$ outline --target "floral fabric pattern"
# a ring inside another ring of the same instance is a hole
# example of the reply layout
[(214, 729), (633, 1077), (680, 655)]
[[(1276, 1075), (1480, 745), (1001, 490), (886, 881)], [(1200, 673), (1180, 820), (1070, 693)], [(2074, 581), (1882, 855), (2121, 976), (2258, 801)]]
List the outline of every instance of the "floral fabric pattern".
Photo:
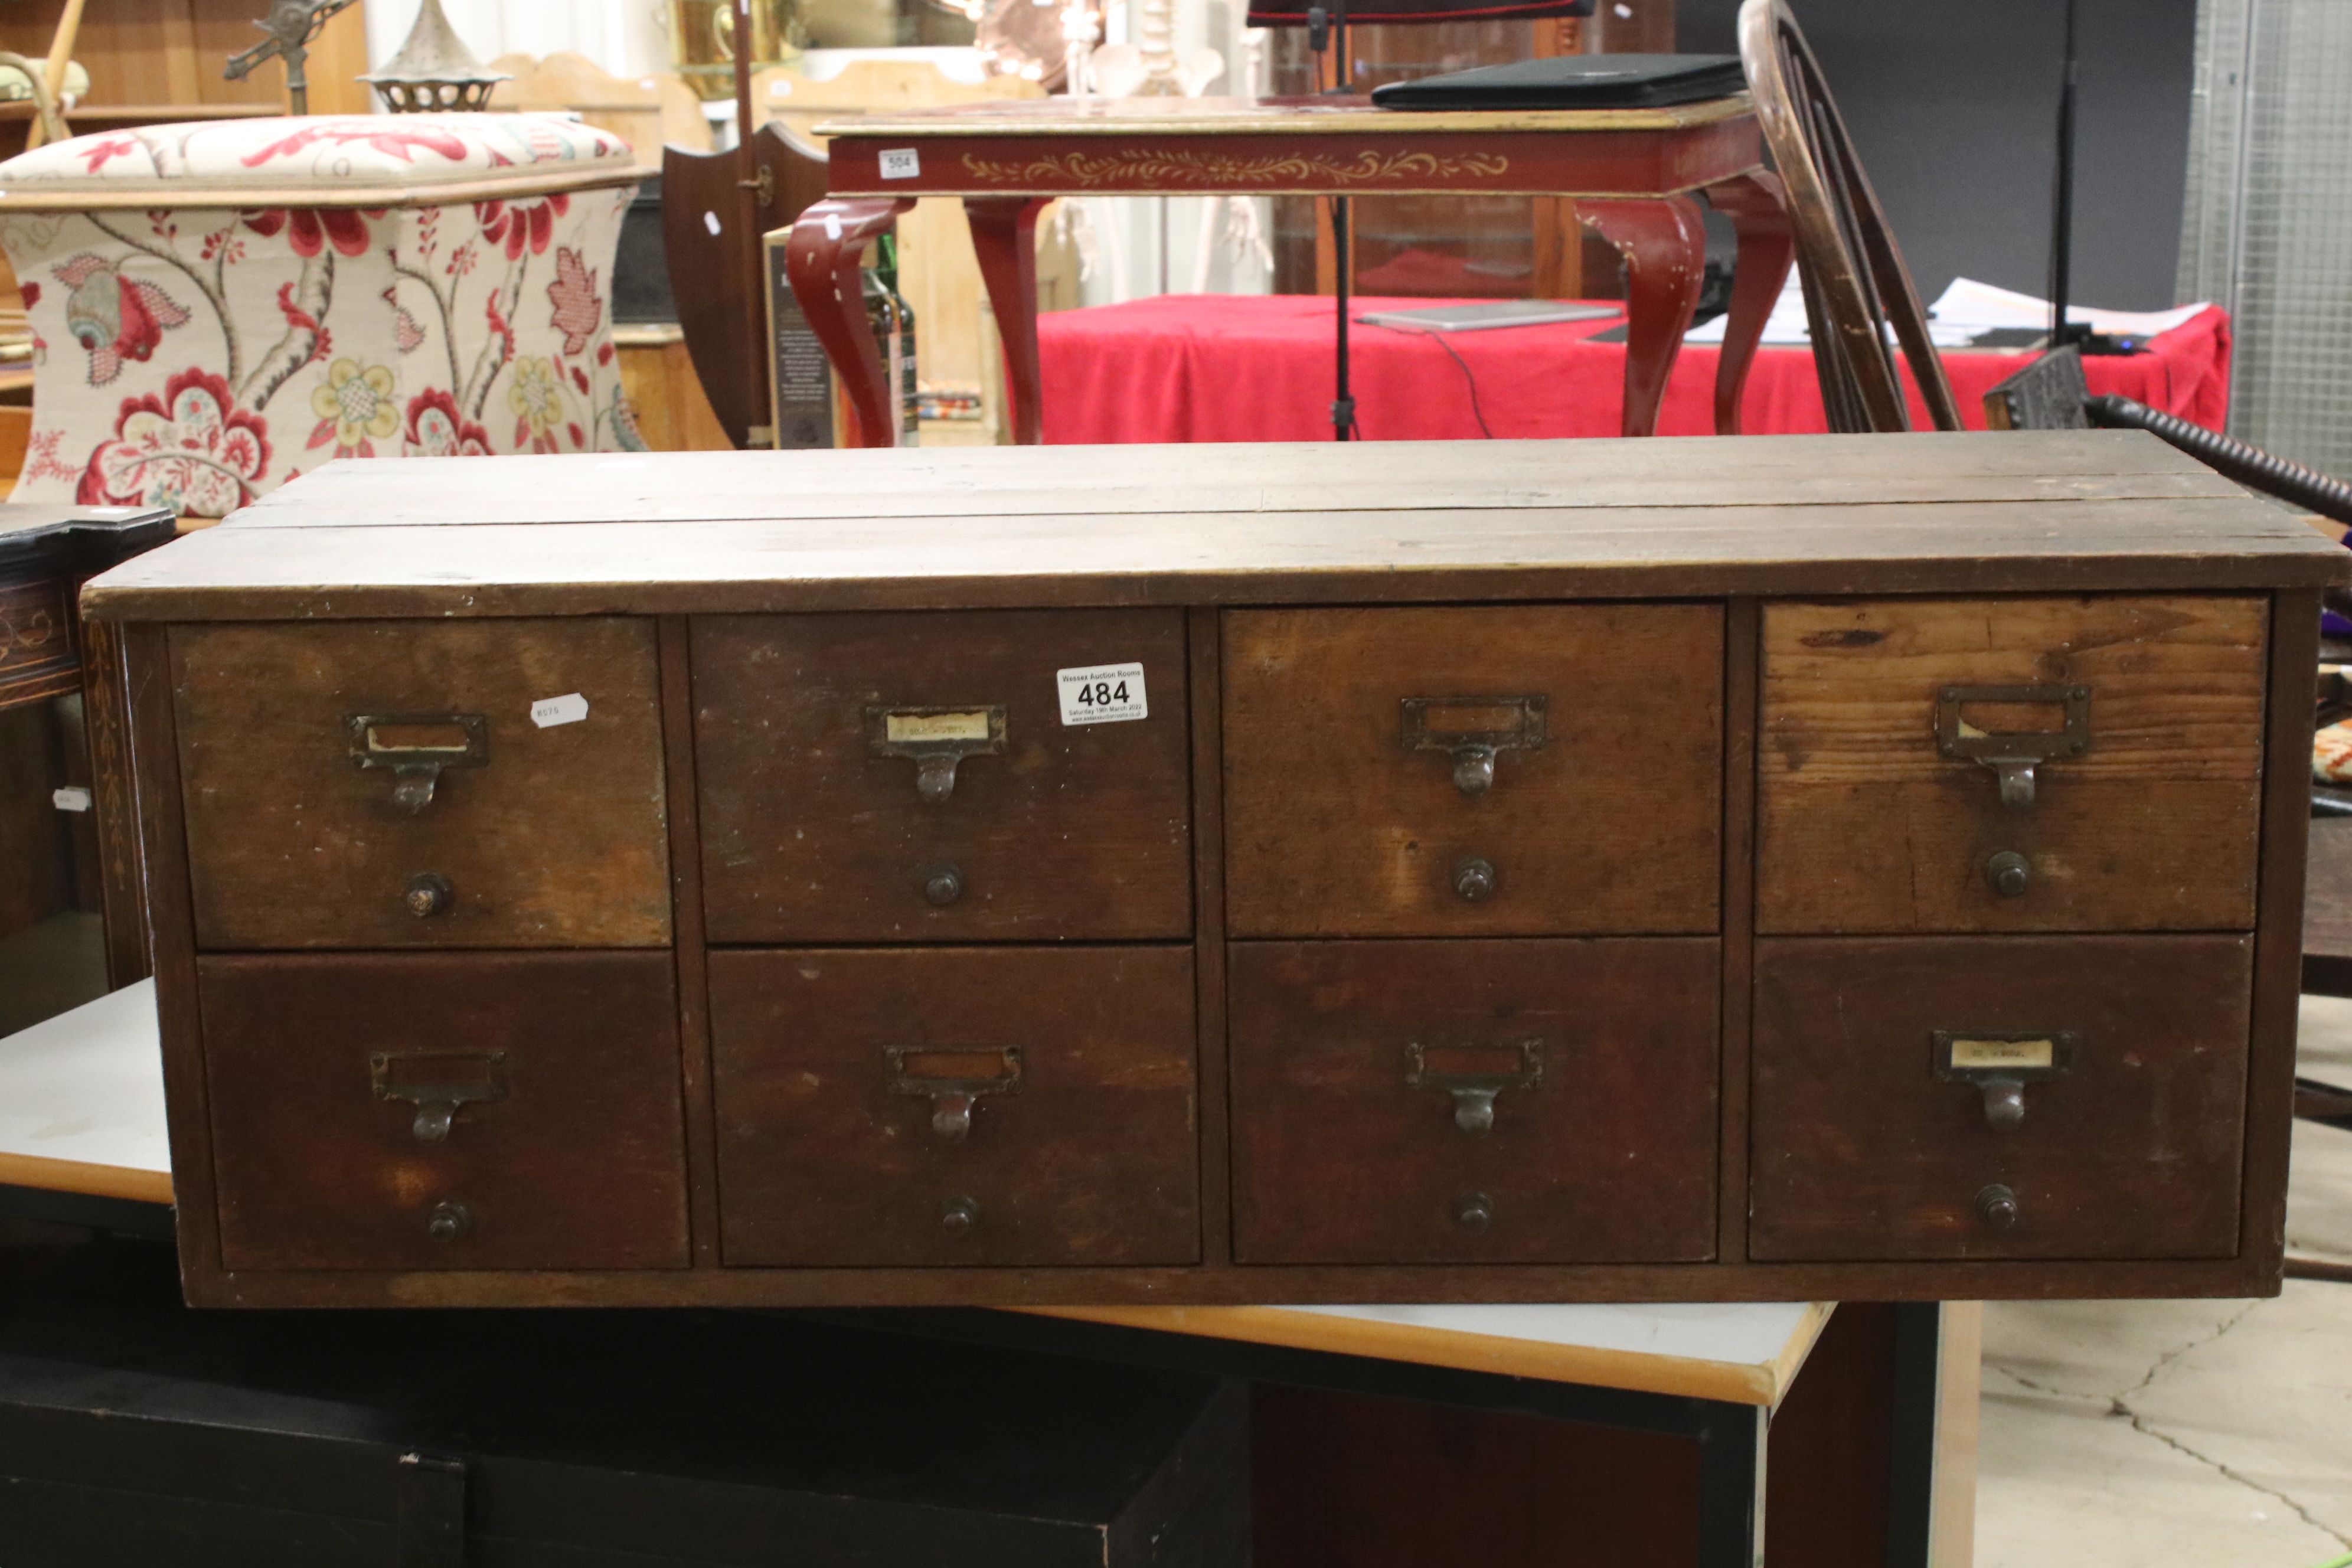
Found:
[(234, 405), (234, 397), (224, 378), (200, 369), (188, 369), (170, 377), (160, 398), (153, 395), (122, 400), (114, 437), (97, 446), (80, 476), (72, 499), (82, 505), (169, 505), (186, 515), (220, 516), (250, 500), (269, 463), (270, 450), (263, 421)]
[[(0, 215), (0, 239), (22, 280), (35, 345), (36, 413), (16, 500), (173, 506), (193, 516), (221, 516), (316, 464), (335, 458), (643, 449), (614, 364), (604, 287), (631, 186), (604, 184), (635, 157), (609, 134), (555, 117), (505, 114), (261, 120), (115, 132), (52, 144), (0, 165), (0, 189), (54, 182), (58, 208)], [(468, 182), (553, 163), (573, 163), (584, 187), (436, 205), (368, 208), (304, 205), (296, 184)], [(259, 199), (237, 210), (173, 208), (173, 181), (253, 184)], [(150, 180), (157, 204), (147, 211), (77, 204), (69, 189)], [(285, 175), (282, 194), (230, 168)]]
[(355, 361), (339, 358), (331, 368), (326, 384), (314, 388), (310, 401), (313, 411), (321, 416), (307, 444), (315, 448), (333, 439), (339, 456), (374, 457), (370, 438), (389, 437), (401, 425), (394, 374), (387, 366), (362, 366)]

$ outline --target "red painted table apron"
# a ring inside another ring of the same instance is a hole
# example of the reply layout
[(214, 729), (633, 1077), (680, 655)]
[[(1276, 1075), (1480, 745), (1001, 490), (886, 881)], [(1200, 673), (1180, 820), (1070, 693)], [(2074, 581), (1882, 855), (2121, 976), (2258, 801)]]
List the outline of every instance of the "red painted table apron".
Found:
[(1003, 340), (1016, 441), (1034, 445), (1044, 435), (1035, 309), (1034, 221), (1047, 201), (1075, 195), (1513, 194), (1573, 197), (1579, 216), (1625, 258), (1630, 321), (1621, 434), (1649, 435), (1696, 304), (1705, 261), (1699, 193), (1731, 218), (1739, 239), (1737, 283), (1714, 397), (1716, 429), (1737, 434), (1741, 393), (1758, 338), (1790, 264), (1791, 240), (1778, 180), (1763, 169), (1759, 128), (1747, 96), (1662, 109), (1412, 113), (1372, 110), (1365, 98), (1031, 100), (877, 115), (827, 124), (830, 195), (796, 220), (787, 247), (793, 289), (857, 411), (862, 445), (886, 445), (889, 429), (885, 371), (866, 321), (858, 272), (863, 248), (919, 195), (961, 195)]

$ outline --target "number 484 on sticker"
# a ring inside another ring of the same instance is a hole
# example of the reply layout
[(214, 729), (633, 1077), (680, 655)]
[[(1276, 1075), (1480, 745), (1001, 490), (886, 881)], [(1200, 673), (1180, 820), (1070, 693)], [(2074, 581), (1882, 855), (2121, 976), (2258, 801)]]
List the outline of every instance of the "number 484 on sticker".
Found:
[(1062, 724), (1069, 726), (1143, 720), (1148, 714), (1144, 668), (1139, 662), (1109, 666), (1066, 668), (1055, 671)]

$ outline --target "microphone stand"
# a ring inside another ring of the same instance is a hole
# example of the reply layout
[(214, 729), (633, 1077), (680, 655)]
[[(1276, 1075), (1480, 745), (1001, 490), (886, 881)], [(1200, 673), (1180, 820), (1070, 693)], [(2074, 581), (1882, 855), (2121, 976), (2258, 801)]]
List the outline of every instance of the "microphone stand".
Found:
[(2072, 322), (2067, 319), (2071, 282), (2071, 257), (2079, 66), (2077, 40), (2077, 0), (2065, 0), (2063, 14), (2063, 72), (2058, 110), (2051, 268), (2052, 320), (2047, 343), (2051, 351), (2072, 345), (2084, 355), (2116, 355), (2140, 352), (2137, 341), (2095, 331), (2088, 324)]
[[(1356, 438), (1356, 404), (1352, 396), (1349, 359), (1350, 325), (1349, 312), (1350, 283), (1349, 231), (1349, 203), (1345, 195), (1329, 198), (1333, 226), (1337, 314), (1335, 347), (1335, 395), (1329, 408), (1335, 440), (1347, 441)], [(1352, 88), (1352, 72), (1347, 41), (1347, 0), (1334, 0), (1331, 39), (1335, 47), (1335, 82), (1329, 92), (1346, 95)], [(1308, 11), (1310, 44), (1318, 56), (1323, 48), (1324, 11), (1318, 5)]]
[(2070, 286), (2075, 126), (2078, 85), (2077, 0), (2064, 0), (2063, 19), (2063, 74), (2058, 110), (2051, 269), (2052, 321), (2048, 342), (2053, 350), (2089, 336), (2086, 329), (2079, 331), (2067, 319)]

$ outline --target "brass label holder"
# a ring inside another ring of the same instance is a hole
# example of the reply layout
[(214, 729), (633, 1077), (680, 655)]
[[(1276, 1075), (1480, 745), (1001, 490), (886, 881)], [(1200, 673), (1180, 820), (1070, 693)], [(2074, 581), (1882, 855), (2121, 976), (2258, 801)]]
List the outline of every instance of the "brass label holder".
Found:
[(465, 1104), (503, 1101), (507, 1097), (506, 1052), (373, 1052), (369, 1058), (372, 1089), (375, 1100), (413, 1103), (416, 1108), (411, 1131), (419, 1143), (437, 1144), (447, 1141), (458, 1109)]
[[(1455, 1042), (1410, 1043), (1405, 1047), (1408, 1063), (1404, 1087), (1412, 1090), (1437, 1089), (1452, 1096), (1454, 1123), (1464, 1136), (1477, 1137), (1489, 1133), (1494, 1126), (1496, 1096), (1507, 1089), (1534, 1090), (1543, 1083), (1546, 1042), (1538, 1037), (1502, 1042)], [(1516, 1070), (1476, 1072), (1431, 1071), (1427, 1059), (1432, 1051), (1514, 1052), (1519, 1064)]]
[[(2001, 804), (2012, 813), (2032, 813), (2036, 804), (2036, 768), (2044, 763), (2084, 756), (2091, 750), (2090, 686), (2081, 684), (1944, 686), (1939, 689), (1934, 715), (1938, 749), (1941, 755), (1978, 762), (1996, 773)], [(1971, 703), (1992, 704), (2051, 703), (2063, 708), (2063, 729), (2047, 731), (1989, 732), (1966, 722), (1961, 710)]]
[[(1538, 751), (1548, 741), (1548, 695), (1515, 696), (1415, 697), (1402, 699), (1401, 744), (1405, 751), (1440, 751), (1452, 756), (1454, 782), (1463, 796), (1475, 798), (1493, 785), (1496, 756), (1503, 751)], [(1432, 717), (1467, 711), (1511, 716), (1501, 725), (1446, 728), (1433, 725)]]
[(1006, 710), (1003, 704), (952, 706), (866, 706), (864, 714), (869, 755), (910, 758), (917, 763), (916, 791), (923, 801), (936, 804), (949, 799), (954, 791), (959, 763), (968, 756), (1003, 752), (1005, 748)]
[[(434, 713), (430, 714), (354, 714), (344, 717), (352, 763), (362, 770), (389, 768), (394, 772), (394, 802), (412, 814), (422, 813), (433, 801), (440, 774), (446, 770), (487, 767), (488, 758), (487, 716), (478, 713)], [(409, 730), (455, 731), (454, 743), (391, 740), (377, 732)]]
[[(1005, 1047), (994, 1052), (943, 1047), (885, 1047), (886, 1086), (892, 1094), (929, 1099), (932, 1105), (931, 1129), (948, 1142), (961, 1142), (969, 1136), (976, 1100), (986, 1095), (1010, 1095), (1021, 1092), (1024, 1078), (1022, 1051), (1020, 1047)], [(908, 1071), (908, 1059), (930, 1057), (995, 1055), (1003, 1070), (991, 1075), (933, 1075)]]
[(1932, 1035), (1934, 1075), (1937, 1081), (1969, 1083), (1981, 1090), (1988, 1124), (1998, 1131), (2011, 1131), (2021, 1125), (2025, 1114), (2024, 1089), (2028, 1083), (2069, 1076), (2082, 1048), (2082, 1037), (2075, 1031), (1936, 1030)]

